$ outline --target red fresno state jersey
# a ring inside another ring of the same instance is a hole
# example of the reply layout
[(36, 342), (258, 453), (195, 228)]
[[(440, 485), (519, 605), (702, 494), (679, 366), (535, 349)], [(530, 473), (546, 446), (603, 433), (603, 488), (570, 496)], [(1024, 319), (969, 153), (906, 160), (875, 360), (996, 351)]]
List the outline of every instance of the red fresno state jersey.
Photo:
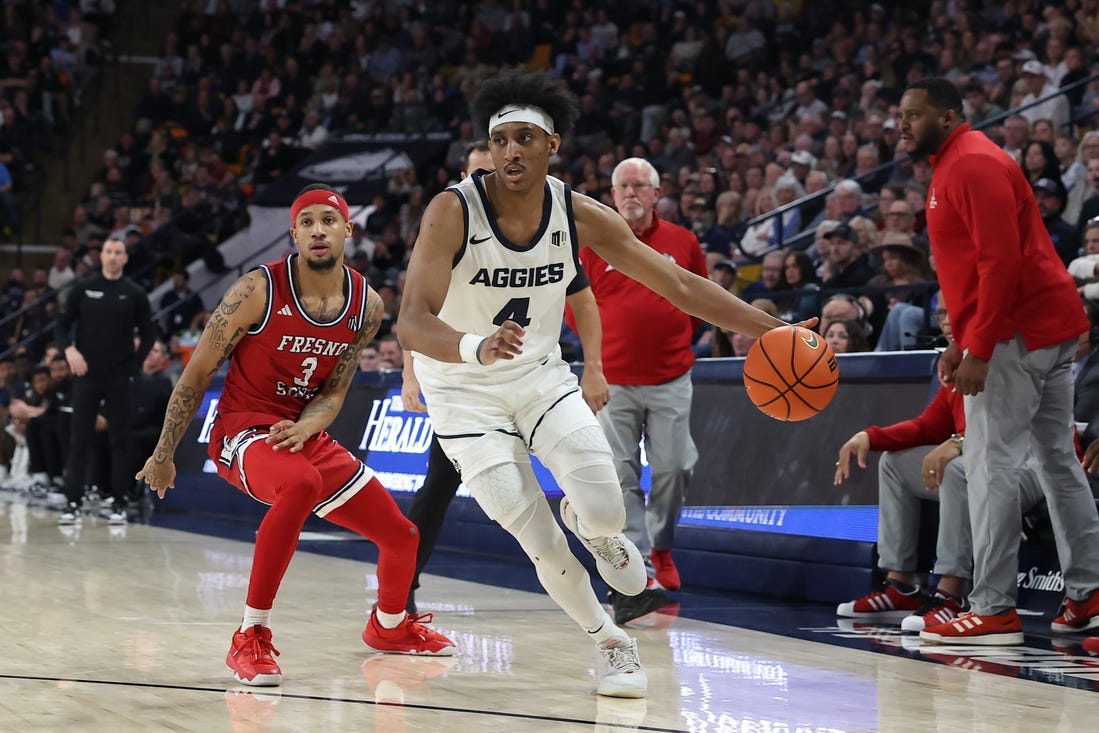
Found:
[(281, 420), (297, 420), (303, 409), (321, 389), (341, 356), (350, 346), (363, 322), (367, 299), (367, 284), (362, 274), (344, 266), (346, 303), (339, 315), (328, 323), (315, 320), (302, 307), (294, 277), (293, 262), (299, 255), (293, 253), (284, 260), (270, 263), (257, 268), (266, 278), (267, 304), (263, 319), (252, 326), (235, 347), (217, 409), (218, 430), (223, 436), (231, 437), (248, 428), (269, 426)]

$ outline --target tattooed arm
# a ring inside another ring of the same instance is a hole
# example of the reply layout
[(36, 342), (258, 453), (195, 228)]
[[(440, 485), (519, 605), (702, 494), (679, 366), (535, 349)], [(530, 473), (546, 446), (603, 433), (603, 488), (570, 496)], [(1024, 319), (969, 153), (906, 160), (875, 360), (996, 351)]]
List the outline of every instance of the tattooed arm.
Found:
[(209, 319), (202, 335), (170, 398), (158, 444), (141, 471), (136, 474), (137, 479), (144, 479), (150, 488), (163, 498), (167, 489), (174, 487), (175, 470), (174, 453), (194, 417), (215, 374), (250, 327), (262, 319), (267, 297), (265, 279), (259, 272), (250, 272), (235, 282), (226, 293)]
[(384, 305), (379, 295), (368, 286), (366, 310), (364, 322), (353, 341), (341, 356), (319, 392), (302, 411), (297, 421), (283, 420), (271, 426), (267, 441), (275, 450), (288, 449), (292, 452), (300, 451), (308, 439), (326, 429), (340, 412), (352, 379), (358, 370), (359, 356), (363, 348), (373, 340), (379, 328), (384, 312)]

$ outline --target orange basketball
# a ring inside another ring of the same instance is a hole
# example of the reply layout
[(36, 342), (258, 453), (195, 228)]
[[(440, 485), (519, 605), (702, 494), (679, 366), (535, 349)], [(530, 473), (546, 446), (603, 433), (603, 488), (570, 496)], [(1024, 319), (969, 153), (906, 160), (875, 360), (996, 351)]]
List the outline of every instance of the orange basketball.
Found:
[(765, 333), (750, 349), (744, 364), (743, 379), (749, 397), (755, 406), (768, 416), (782, 421), (799, 421), (808, 419), (824, 409), (832, 399), (838, 386), (838, 364), (834, 354), (821, 335), (802, 327), (784, 326)]

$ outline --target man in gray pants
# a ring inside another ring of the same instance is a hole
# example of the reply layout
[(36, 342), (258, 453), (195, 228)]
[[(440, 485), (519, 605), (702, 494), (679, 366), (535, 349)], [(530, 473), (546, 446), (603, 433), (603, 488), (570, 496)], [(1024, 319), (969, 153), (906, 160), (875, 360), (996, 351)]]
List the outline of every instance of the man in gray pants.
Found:
[[(876, 622), (901, 622), (902, 631), (919, 633), (927, 626), (952, 620), (969, 607), (964, 596), (973, 571), (972, 541), (964, 460), (953, 460), (963, 455), (964, 437), (956, 432), (938, 444), (892, 449), (885, 447), (928, 438), (909, 435), (915, 427), (930, 427), (933, 431), (938, 425), (921, 426), (924, 417), (941, 418), (936, 401), (952, 401), (956, 394), (941, 388), (935, 399), (917, 419), (882, 428), (874, 426), (855, 434), (840, 450), (835, 481), (837, 485), (847, 478), (850, 459), (854, 457), (863, 468), (868, 450), (884, 450), (878, 466), (879, 481), (878, 566), (887, 572), (885, 586), (853, 601), (842, 603), (837, 607), (837, 616)], [(940, 502), (935, 564), (932, 572), (939, 577), (936, 592), (929, 596), (920, 591), (916, 569), (921, 502), (924, 498)], [(1042, 500), (1042, 491), (1030, 462), (1021, 474), (1019, 486), (1021, 512), (1026, 513)]]
[[(838, 486), (848, 477), (852, 457), (864, 468), (869, 450), (884, 450), (878, 466), (879, 482), (878, 565), (888, 573), (883, 588), (837, 607), (837, 616), (876, 622), (901, 622), (903, 632), (921, 632), (926, 626), (950, 621), (967, 609), (966, 587), (972, 577), (973, 560), (967, 485), (963, 460), (954, 460), (964, 454), (965, 417), (963, 396), (941, 385), (932, 400), (916, 418), (884, 427), (872, 426), (853, 435), (840, 449), (834, 482)], [(934, 574), (940, 576), (936, 592), (929, 597), (921, 592), (916, 571), (921, 502), (924, 498), (940, 502)], [(1043, 494), (1029, 462), (1019, 481), (1021, 510), (1028, 511), (1040, 502)], [(945, 338), (951, 342), (952, 332), (942, 296), (935, 314)]]
[[(585, 365), (601, 357), (604, 374), (610, 386), (610, 402), (596, 414), (610, 444), (626, 507), (625, 535), (635, 543), (645, 559), (650, 580), (648, 588), (635, 597), (611, 594), (616, 623), (625, 623), (668, 603), (665, 591), (680, 587), (679, 573), (670, 555), (688, 478), (698, 456), (688, 428), (692, 395), (691, 370), (694, 360), (691, 341), (697, 323), (666, 300), (607, 264), (588, 247), (580, 251), (580, 260), (590, 280), (600, 313), (603, 333), (602, 355), (585, 353)], [(676, 264), (706, 278), (705, 256), (697, 239), (689, 230), (661, 219), (653, 209), (660, 195), (660, 177), (651, 164), (641, 158), (628, 158), (617, 165), (612, 174), (613, 195), (618, 212), (641, 241)], [(643, 435), (653, 479), (647, 503), (640, 487), (641, 460), (639, 444)]]
[(920, 640), (930, 643), (1003, 645), (1023, 643), (1022, 624), (1016, 611), (1018, 538), (1021, 530), (1019, 480), (1031, 455), (1049, 510), (1066, 588), (1066, 602), (1050, 628), (1059, 633), (1099, 628), (1099, 516), (1074, 446), (1072, 363), (1078, 339), (1090, 327), (1073, 281), (1052, 244), (1028, 180), (1018, 164), (986, 136), (965, 124), (961, 94), (949, 79), (929, 78), (909, 83), (899, 103), (899, 127), (906, 152), (914, 158), (928, 157), (933, 167), (926, 209), (927, 226), (939, 281), (950, 312), (954, 339), (937, 363), (939, 382), (964, 396), (967, 436), (964, 457), (974, 549), (972, 612), (922, 630)]

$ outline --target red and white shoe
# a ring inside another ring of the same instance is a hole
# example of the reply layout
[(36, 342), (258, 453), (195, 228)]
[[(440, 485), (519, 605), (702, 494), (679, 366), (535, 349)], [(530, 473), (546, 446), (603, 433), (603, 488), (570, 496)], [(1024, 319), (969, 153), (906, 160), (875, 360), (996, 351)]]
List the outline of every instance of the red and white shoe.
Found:
[(274, 658), (280, 654), (272, 643), (271, 628), (257, 624), (243, 631), (239, 630), (234, 633), (231, 646), (226, 658), (226, 663), (236, 680), (242, 684), (252, 686), (273, 686), (280, 685), (282, 681), (282, 672)]
[(654, 550), (651, 551), (650, 559), (655, 571), (655, 579), (665, 590), (676, 590), (680, 588), (681, 584), (680, 576), (677, 568), (672, 558), (670, 550)]
[(1083, 649), (1093, 654), (1099, 654), (1099, 637), (1094, 636), (1085, 638), (1082, 642)]
[(1099, 590), (1093, 590), (1086, 600), (1077, 601), (1066, 598), (1057, 617), (1051, 622), (1051, 630), (1056, 633), (1074, 633), (1099, 628)]
[(364, 643), (374, 651), (390, 653), (435, 656), (452, 656), (457, 652), (453, 642), (441, 633), (429, 628), (426, 624), (430, 623), (433, 617), (431, 613), (419, 615), (406, 614), (405, 619), (394, 629), (385, 629), (377, 620), (376, 612), (372, 612), (362, 636)]
[(875, 591), (855, 600), (839, 604), (836, 611), (837, 616), (857, 619), (865, 621), (898, 622), (921, 608), (926, 599), (917, 586), (915, 591), (909, 594), (902, 593), (892, 581), (887, 581), (882, 589)]
[(954, 644), (1000, 646), (1018, 645), (1024, 643), (1024, 636), (1020, 619), (1015, 609), (1010, 609), (1000, 614), (980, 615), (973, 613), (964, 613), (945, 623), (926, 627), (920, 634), (921, 641), (932, 644)]
[(924, 604), (916, 611), (902, 620), (901, 626), (902, 632), (919, 633), (928, 627), (949, 622), (968, 609), (968, 605), (957, 601), (951, 596), (937, 592), (926, 600)]

